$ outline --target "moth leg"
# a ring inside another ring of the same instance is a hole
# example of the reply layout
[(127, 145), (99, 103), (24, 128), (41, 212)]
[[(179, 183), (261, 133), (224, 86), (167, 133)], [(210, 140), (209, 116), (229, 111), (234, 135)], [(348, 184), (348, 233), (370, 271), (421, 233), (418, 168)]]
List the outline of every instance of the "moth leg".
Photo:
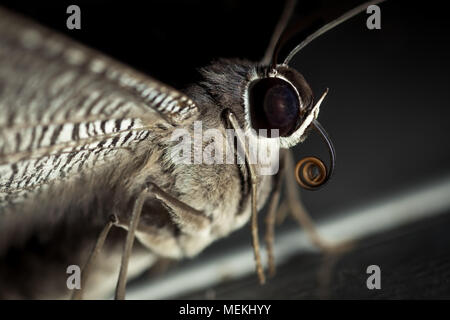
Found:
[(279, 206), (279, 202), (283, 176), (283, 167), (281, 167), (279, 172), (274, 178), (274, 189), (271, 196), (269, 203), (268, 212), (265, 219), (266, 225), (266, 231), (265, 236), (266, 248), (268, 256), (268, 260), (269, 276), (275, 276), (275, 269), (274, 246), (274, 232), (277, 213), (277, 210)]
[(248, 149), (245, 142), (245, 138), (241, 135), (239, 125), (235, 116), (230, 110), (227, 110), (227, 116), (230, 123), (234, 130), (236, 131), (239, 142), (244, 150), (246, 162), (247, 162), (249, 170), (249, 174), (251, 182), (251, 222), (252, 242), (256, 267), (256, 271), (259, 279), (260, 284), (265, 284), (265, 277), (264, 270), (261, 259), (259, 242), (258, 227), (257, 193), (258, 181), (258, 177), (255, 166), (249, 161), (250, 157)]
[(287, 202), (282, 202), (278, 208), (275, 219), (275, 224), (278, 226), (282, 224), (285, 220), (288, 215), (289, 211), (289, 204), (288, 206)]
[[(164, 191), (155, 184), (150, 182), (141, 192), (135, 202), (130, 220), (127, 224), (127, 229), (128, 231), (123, 250), (120, 271), (115, 294), (115, 299), (119, 300), (123, 300), (125, 296), (128, 265), (134, 241), (136, 231), (138, 227), (142, 209), (146, 199), (153, 196), (157, 199), (161, 201), (170, 208), (172, 217), (177, 225), (179, 225), (182, 232), (193, 234), (202, 230), (208, 227), (211, 221), (201, 212), (180, 201)], [(123, 225), (123, 221), (119, 224)]]
[(95, 260), (101, 250), (109, 232), (112, 226), (117, 223), (117, 217), (114, 215), (112, 215), (110, 220), (102, 230), (97, 240), (95, 245), (90, 253), (86, 262), (81, 271), (81, 286), (80, 290), (75, 290), (70, 298), (73, 300), (79, 300), (83, 298), (84, 289), (88, 279), (92, 264)]
[(128, 225), (128, 231), (123, 250), (119, 276), (116, 288), (115, 297), (116, 300), (122, 300), (125, 298), (126, 284), (129, 260), (134, 242), (135, 234), (139, 221), (139, 220), (145, 200), (149, 197), (150, 193), (147, 187), (142, 190), (137, 199), (134, 205), (131, 218)]
[(287, 149), (285, 159), (285, 175), (287, 199), (288, 209), (293, 217), (306, 232), (311, 241), (322, 250), (326, 252), (335, 252), (348, 250), (353, 245), (349, 242), (336, 244), (328, 242), (320, 236), (313, 221), (305, 208), (299, 199), (297, 189), (297, 184), (294, 175), (294, 164), (292, 152)]
[(168, 193), (164, 191), (155, 184), (152, 183), (148, 186), (151, 192), (158, 200), (162, 201), (165, 205), (171, 209), (170, 211), (173, 221), (181, 230), (183, 232), (187, 234), (196, 234), (208, 228), (211, 224), (211, 220), (201, 211), (195, 209), (174, 197)]

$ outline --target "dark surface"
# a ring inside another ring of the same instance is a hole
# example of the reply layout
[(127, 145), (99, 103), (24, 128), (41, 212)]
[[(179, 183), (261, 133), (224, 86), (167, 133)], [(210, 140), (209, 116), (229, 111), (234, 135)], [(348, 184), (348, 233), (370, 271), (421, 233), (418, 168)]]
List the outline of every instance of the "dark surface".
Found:
[[(394, 192), (450, 173), (449, 123), (450, 113), (448, 93), (450, 64), (450, 21), (441, 1), (414, 2), (394, 0), (382, 4), (382, 29), (371, 31), (366, 28), (366, 15), (362, 14), (314, 41), (294, 59), (294, 64), (307, 80), (318, 97), (327, 86), (330, 92), (321, 108), (320, 120), (335, 143), (338, 161), (335, 175), (326, 188), (318, 192), (302, 192), (303, 200), (315, 219), (389, 195)], [(262, 55), (280, 11), (282, 2), (240, 1), (132, 1), (122, 2), (100, 1), (35, 1), (0, 1), (0, 2), (31, 16), (45, 24), (167, 83), (180, 88), (197, 78), (196, 69), (217, 57), (236, 57), (258, 60)], [(449, 298), (449, 229), (450, 219), (446, 217), (406, 227), (362, 241), (358, 248), (337, 260), (330, 277), (330, 284), (321, 289), (316, 277), (325, 263), (320, 255), (299, 256), (280, 268), (276, 278), (263, 287), (258, 286), (254, 275), (216, 287), (217, 298), (416, 298)], [(210, 247), (200, 258), (239, 243), (250, 243), (250, 230), (247, 226), (238, 232)], [(368, 291), (365, 286), (365, 268), (371, 264), (379, 264), (382, 270), (382, 291)], [(82, 11), (82, 31), (65, 30), (66, 6), (75, 3), (79, 4)], [(325, 148), (317, 136), (311, 136), (306, 143), (296, 148), (297, 157), (313, 154), (325, 155)], [(188, 297), (205, 298), (203, 290)]]
[[(199, 299), (209, 298), (222, 299), (282, 299), (450, 299), (450, 237), (448, 231), (450, 220), (450, 213), (443, 216), (393, 230), (389, 232), (361, 240), (353, 250), (342, 255), (330, 256), (319, 254), (301, 254), (291, 259), (277, 269), (277, 275), (262, 287), (258, 284), (256, 275), (252, 274), (242, 279), (227, 282), (207, 289), (176, 298)], [(368, 290), (365, 282), (369, 276), (366, 272), (368, 265), (378, 265), (381, 270), (381, 290)]]

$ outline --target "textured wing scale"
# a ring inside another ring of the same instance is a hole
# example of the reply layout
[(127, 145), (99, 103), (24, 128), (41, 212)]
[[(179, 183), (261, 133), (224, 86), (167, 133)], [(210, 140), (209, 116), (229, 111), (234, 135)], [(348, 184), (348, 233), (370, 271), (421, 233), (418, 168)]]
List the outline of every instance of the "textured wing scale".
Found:
[(21, 201), (37, 189), (56, 181), (61, 182), (89, 169), (101, 168), (105, 163), (118, 159), (118, 153), (135, 150), (141, 141), (147, 140), (157, 122), (166, 127), (182, 124), (194, 118), (197, 113), (196, 105), (183, 94), (97, 53), (54, 33), (0, 9), (0, 207), (12, 202)]

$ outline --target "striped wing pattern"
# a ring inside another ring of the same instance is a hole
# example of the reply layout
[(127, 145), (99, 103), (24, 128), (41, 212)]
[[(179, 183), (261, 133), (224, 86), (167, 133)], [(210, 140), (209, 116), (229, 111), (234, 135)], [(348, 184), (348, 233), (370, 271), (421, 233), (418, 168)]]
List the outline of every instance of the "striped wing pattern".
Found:
[(118, 153), (132, 150), (149, 137), (156, 123), (167, 127), (180, 125), (196, 117), (197, 109), (193, 101), (183, 94), (112, 60), (0, 8), (0, 208), (23, 199), (54, 182), (61, 182), (87, 170), (96, 170), (107, 162), (117, 160)]

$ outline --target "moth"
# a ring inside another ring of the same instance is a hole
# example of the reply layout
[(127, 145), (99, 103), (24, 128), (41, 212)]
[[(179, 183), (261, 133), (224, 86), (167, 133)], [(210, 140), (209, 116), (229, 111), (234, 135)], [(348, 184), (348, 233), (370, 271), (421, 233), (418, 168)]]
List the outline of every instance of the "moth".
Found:
[[(261, 62), (238, 60), (219, 60), (201, 69), (202, 79), (181, 92), (22, 17), (0, 8), (0, 298), (74, 298), (102, 296), (116, 284), (116, 299), (125, 299), (126, 282), (162, 258), (179, 259), (195, 256), (211, 243), (242, 227), (251, 220), (256, 269), (260, 282), (264, 283), (265, 275), (260, 255), (257, 214), (268, 201), (266, 244), (269, 254), (269, 272), (274, 273), (273, 243), (275, 218), (278, 210), (282, 183), (286, 181), (288, 201), (285, 207), (306, 229), (315, 243), (324, 246), (297, 197), (295, 180), (307, 189), (317, 189), (328, 181), (333, 171), (335, 154), (331, 141), (317, 119), (326, 91), (315, 103), (311, 89), (301, 74), (288, 65), (296, 53), (323, 33), (380, 1), (367, 2), (337, 16), (333, 14), (300, 35), (301, 41), (283, 57), (283, 46), (293, 29), (286, 28), (296, 2), (289, 0)], [(183, 129), (192, 135), (199, 120), (204, 129), (213, 128), (224, 134), (231, 128), (237, 135), (226, 145), (242, 162), (216, 164), (175, 162), (173, 156), (179, 142), (173, 139), (174, 130)], [(272, 176), (259, 174), (263, 164), (251, 162), (251, 146), (245, 140), (251, 129), (277, 129), (279, 137), (253, 136), (254, 141), (276, 142), (280, 147), (278, 172)], [(330, 152), (330, 165), (328, 169), (320, 159), (313, 157), (304, 158), (295, 166), (289, 149), (303, 141), (311, 130), (315, 130), (324, 138)], [(80, 265), (82, 269), (81, 289), (70, 291), (66, 284), (68, 265)]]

